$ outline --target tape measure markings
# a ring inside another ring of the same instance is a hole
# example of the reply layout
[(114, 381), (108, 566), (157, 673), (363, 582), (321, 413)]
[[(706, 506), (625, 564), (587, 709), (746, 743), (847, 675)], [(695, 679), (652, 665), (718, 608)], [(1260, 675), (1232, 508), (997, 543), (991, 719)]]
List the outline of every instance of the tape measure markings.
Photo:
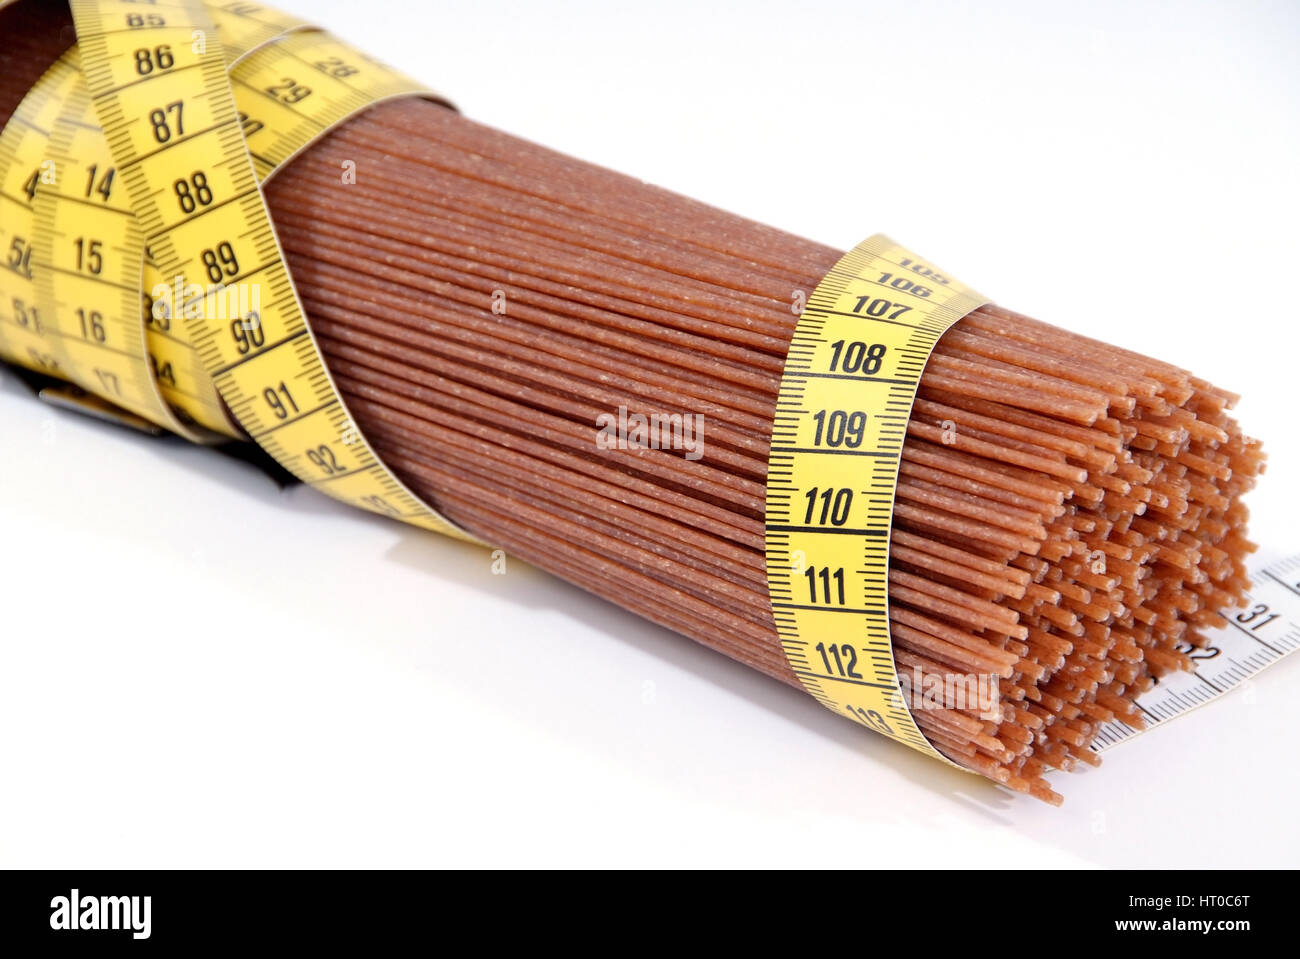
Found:
[(901, 696), (889, 627), (888, 564), (893, 504), (907, 423), (926, 360), (944, 330), (987, 300), (879, 234), (845, 254), (806, 300), (787, 356), (774, 415), (766, 499), (766, 560), (774, 619), (791, 669), (817, 701), (843, 716), (955, 766), (928, 742)]
[[(153, 316), (151, 295), (146, 313), (147, 337), (150, 344), (150, 361), (165, 393), (175, 406), (189, 413), (219, 435), (245, 439), (243, 432), (230, 416), (227, 408), (218, 395), (216, 387), (187, 339), (175, 337), (170, 331), (170, 318), (161, 311), (159, 316)], [(234, 70), (247, 56), (292, 32), (317, 29), (295, 17), (252, 4), (235, 2), (211, 9), (228, 71)], [(144, 265), (142, 289), (147, 293), (168, 284), (149, 255)]]
[[(60, 88), (47, 74), (33, 88), (14, 118), (19, 126), (28, 123), (26, 112), (47, 104), (63, 106), (48, 130), (36, 125), (46, 144), (27, 141), (16, 150), (38, 168), (48, 166), (51, 175), (33, 199), (32, 243), (36, 292), (20, 300), (26, 317), (41, 317), (41, 349), (32, 348), (26, 358), (10, 347), (3, 354), (9, 361), (55, 373), (191, 440), (202, 442), (243, 435), (227, 417), (213, 385), (186, 342), (170, 332), (167, 317), (154, 317), (145, 297), (143, 341), (134, 328), (142, 311), (141, 290), (153, 290), (163, 279), (145, 264), (143, 278), (131, 268), (140, 241), (132, 225), (133, 213), (110, 196), (115, 171), (79, 70)], [(233, 61), (290, 29), (307, 29), (301, 22), (283, 15), (241, 31), (226, 14), (220, 28), (225, 51)], [(87, 243), (97, 244), (88, 253), (99, 272), (69, 269), (58, 262), (53, 245), (61, 215), (67, 217), (69, 203), (89, 208), (72, 215)], [(99, 204), (68, 189), (87, 166), (98, 167)], [(112, 407), (88, 405), (88, 397), (62, 397), (63, 404), (106, 417)], [(76, 297), (77, 286), (109, 287), (106, 297)], [(95, 229), (95, 218), (120, 214), (124, 224), (107, 229)], [(120, 253), (119, 270), (102, 269), (109, 252)], [(170, 47), (149, 51), (162, 67), (171, 56)], [(118, 415), (117, 420), (140, 429), (136, 416)], [(75, 66), (78, 54), (74, 47), (64, 58)], [(94, 305), (73, 306), (72, 301), (93, 299)], [(69, 310), (79, 310), (74, 326)], [(52, 399), (49, 389), (41, 391), (43, 398)], [(118, 309), (103, 306), (117, 301)]]
[[(163, 14), (139, 15), (134, 5), (114, 0), (76, 0), (72, 6), (94, 103), (157, 267), (182, 287), (200, 291), (185, 302), (202, 302), (203, 310), (184, 317), (186, 335), (242, 428), (295, 475), (345, 501), (453, 536), (470, 538), (421, 502), (388, 471), (356, 429), (322, 361), (295, 292), (261, 194), (220, 49), (206, 44), (174, 49), (173, 65), (193, 69), (150, 71), (144, 77), (132, 76), (132, 58), (180, 35), (214, 35), (216, 29), (200, 2), (174, 4)], [(326, 90), (317, 107), (289, 112), (303, 117), (292, 135), (315, 137), (322, 131), (317, 116), (331, 124), (368, 104), (363, 94), (324, 75), (311, 81)], [(268, 52), (341, 49), (315, 34), (292, 34), (240, 62), (240, 76), (262, 78)], [(192, 176), (190, 169), (219, 170), (204, 204), (164, 203), (169, 186)], [(280, 93), (281, 107), (292, 107), (310, 98), (317, 89), (284, 75), (263, 92)], [(246, 323), (244, 336), (228, 327), (224, 298), (232, 289), (258, 305), (234, 324)], [(415, 91), (405, 81), (381, 75), (368, 65), (382, 92)], [(127, 30), (115, 29), (107, 18), (126, 17)], [(361, 67), (342, 65), (359, 76)]]
[[(202, 102), (211, 89), (230, 90), (222, 64), (204, 56), (182, 57), (183, 52), (208, 53), (207, 40), (222, 40), (218, 48), (239, 74), (253, 79), (245, 85), (255, 92), (259, 71), (279, 74), (285, 61), (321, 71), (310, 90), (288, 84), (280, 119), (288, 124), (258, 120), (255, 131), (270, 139), (275, 157), (289, 158), (345, 118), (383, 98), (420, 92), (414, 84), (371, 59), (296, 20), (250, 4), (228, 4), (216, 12), (219, 23), (204, 23), (202, 8), (193, 4), (153, 5), (148, 13), (138, 12), (138, 4), (100, 4), (127, 21), (127, 29), (86, 29), (82, 20), (81, 41), (87, 58), (80, 72), (65, 68), (59, 76), (80, 83), (84, 75), (99, 85), (93, 95), (94, 107), (115, 122), (103, 136), (114, 157), (128, 156), (114, 171), (126, 181), (142, 179), (135, 167), (184, 168), (189, 156), (203, 176), (203, 199), (226, 193), (221, 205), (237, 207), (240, 217), (213, 210), (218, 226), (238, 227), (261, 221), (262, 226), (224, 232), (231, 264), (235, 261), (234, 243), (252, 251), (258, 262), (255, 268), (221, 278), (225, 285), (253, 282), (268, 293), (271, 315), (259, 317), (257, 329), (249, 331), (248, 342), (260, 345), (277, 318), (284, 319), (285, 342), (302, 342), (291, 352), (297, 363), (292, 382), (304, 385), (314, 403), (304, 411), (297, 407), (287, 378), (278, 382), (284, 396), (278, 412), (293, 411), (274, 424), (256, 407), (254, 391), (232, 404), (263, 423), (255, 430), (275, 455), (312, 485), (334, 486), (334, 494), (369, 509), (468, 539), (421, 502), (385, 469), (356, 430), (325, 370), (301, 311), (262, 201), (256, 177), (246, 158), (242, 129), (247, 117), (230, 110), (219, 113)], [(169, 329), (168, 311), (150, 312), (145, 344), (123, 349), (116, 344), (126, 326), (83, 311), (89, 343), (76, 343), (71, 350), (57, 344), (72, 340), (66, 325), (38, 327), (32, 339), (46, 350), (29, 347), (30, 357), (24, 357), (20, 346), (4, 341), (4, 357), (80, 382), (97, 393), (118, 392), (113, 387), (129, 382), (133, 395), (122, 397), (122, 404), (182, 432), (183, 428), (160, 401), (164, 395), (179, 411), (208, 408), (208, 424), (227, 434), (237, 433), (216, 397), (216, 389), (190, 342)], [(196, 267), (195, 259), (166, 261), (187, 217), (175, 216), (170, 222), (156, 202), (135, 209), (135, 220), (144, 225), (150, 255), (171, 266)], [(107, 213), (69, 212), (79, 198), (64, 192), (45, 201), (50, 233), (45, 248), (52, 254), (61, 216), (82, 227)], [(106, 251), (131, 259), (130, 220), (124, 216), (117, 230), (94, 230), (98, 267)], [(139, 361), (131, 377), (115, 371), (109, 381), (96, 383), (84, 372), (105, 367), (85, 359), (109, 355), (127, 363), (134, 357)], [(100, 269), (94, 282), (122, 297), (133, 296), (139, 309), (140, 283), (124, 282), (122, 271)], [(140, 111), (142, 91), (165, 75), (167, 91), (180, 91), (180, 97), (167, 100), (165, 111)], [(45, 295), (46, 302), (67, 306), (69, 284), (86, 282), (48, 256), (49, 276), (70, 278)], [(297, 450), (287, 433), (299, 441), (327, 429), (350, 447), (347, 465), (328, 443)], [(180, 296), (172, 305), (183, 320), (185, 303), (211, 308), (219, 295), (207, 288), (191, 299)], [(147, 116), (160, 147), (142, 149), (144, 124), (128, 130), (132, 108), (141, 119)], [(47, 142), (50, 130), (29, 117), (30, 109), (17, 111), (8, 132), (32, 124)], [(97, 125), (66, 110), (62, 118), (65, 126), (95, 134)], [(145, 263), (141, 279), (147, 290), (157, 289), (162, 276), (152, 263)], [(67, 98), (47, 81), (37, 85), (50, 101)], [(135, 76), (120, 63), (123, 53), (133, 53)], [(287, 58), (273, 46), (294, 36)], [(118, 46), (117, 74), (104, 56)], [(321, 477), (311, 476), (304, 458), (328, 473)], [(159, 194), (166, 194), (165, 178), (155, 172)], [(254, 366), (261, 351), (253, 353), (242, 366)], [(47, 145), (34, 148), (38, 161), (45, 156)], [(151, 407), (147, 392), (159, 395)], [(208, 331), (208, 340), (215, 343), (216, 330)], [(119, 241), (99, 240), (101, 232)], [(73, 152), (65, 147), (61, 154), (66, 160)], [(200, 115), (200, 128), (195, 130), (194, 115)], [(184, 125), (187, 104), (191, 123)], [(263, 165), (267, 175), (276, 167)], [(19, 290), (30, 300), (30, 289)], [(28, 95), (33, 104), (44, 100)], [(234, 107), (228, 91), (224, 100)], [(265, 112), (260, 103), (253, 112)]]
[(1197, 667), (1193, 671), (1173, 673), (1160, 678), (1154, 687), (1134, 702), (1148, 720), (1146, 729), (1139, 730), (1117, 720), (1102, 725), (1091, 749), (1099, 753), (1223, 696), (1252, 679), (1255, 675), (1300, 649), (1300, 555), (1254, 569), (1244, 609), (1224, 611), (1221, 627), (1203, 630), (1207, 642), (1202, 648), (1183, 647)]
[[(251, 54), (232, 78), (237, 88), (257, 99), (238, 98), (250, 117), (259, 120), (260, 126), (245, 137), (262, 183), (348, 116), (395, 97), (408, 96), (417, 88), (412, 82), (325, 33), (301, 33), (285, 37), (273, 47)], [(300, 72), (290, 76), (284, 66), (286, 56), (308, 72), (310, 83), (299, 83)], [(444, 98), (424, 90), (425, 97), (449, 106)], [(271, 89), (279, 89), (280, 95), (271, 94)]]
[(4, 309), (0, 329), (0, 352), (7, 360), (50, 375), (68, 378), (56, 354), (61, 350), (44, 335), (44, 322), (40, 315), (32, 256), (32, 241), (35, 225), (34, 198), (57, 172), (46, 157), (50, 135), (61, 101), (78, 77), (73, 57), (65, 54), (47, 70), (36, 86), (49, 91), (49, 96), (25, 96), (0, 134), (0, 195), (10, 211), (0, 219), (0, 286)]
[[(117, 406), (197, 442), (205, 438), (180, 421), (165, 400), (157, 368), (148, 350), (140, 289), (144, 243), (119, 183), (111, 155), (94, 119), (88, 90), (79, 71), (67, 91), (50, 133), (46, 154), (57, 174), (48, 189), (40, 190), (34, 200), (33, 258), (37, 271), (37, 300), (49, 334), (56, 337), (65, 370), (81, 387), (103, 396)], [(77, 64), (75, 47), (69, 61)]]

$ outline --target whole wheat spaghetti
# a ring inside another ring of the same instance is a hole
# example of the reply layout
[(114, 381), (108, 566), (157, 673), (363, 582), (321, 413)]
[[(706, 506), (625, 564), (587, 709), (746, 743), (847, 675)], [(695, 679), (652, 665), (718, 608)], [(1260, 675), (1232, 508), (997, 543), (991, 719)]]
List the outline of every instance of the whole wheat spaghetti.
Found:
[[(793, 328), (792, 294), (812, 291), (840, 253), (492, 130), (433, 103), (405, 99), (368, 110), (297, 159), (268, 185), (267, 196), (312, 328), (357, 424), (392, 468), (449, 518), (488, 542), (787, 683), (799, 685), (777, 640), (764, 565), (764, 496), (773, 409)], [(1059, 803), (1043, 773), (1098, 761), (1088, 747), (1100, 724), (1116, 718), (1141, 726), (1133, 700), (1164, 672), (1192, 668), (1186, 652), (1245, 589), (1245, 493), (1263, 466), (1261, 452), (1227, 413), (1235, 397), (1180, 369), (995, 307), (983, 307), (945, 334), (926, 369), (904, 447), (890, 558), (891, 625), (898, 668), (924, 676), (982, 673), (998, 676), (999, 714), (947, 707), (914, 711), (927, 738), (951, 759), (1015, 790)], [(61, 5), (25, 3), (5, 12), (0, 69), (0, 119), (71, 40)], [(603, 448), (595, 442), (599, 417), (623, 409), (700, 418), (704, 431), (699, 449)], [(341, 162), (356, 163), (356, 184), (339, 188)]]

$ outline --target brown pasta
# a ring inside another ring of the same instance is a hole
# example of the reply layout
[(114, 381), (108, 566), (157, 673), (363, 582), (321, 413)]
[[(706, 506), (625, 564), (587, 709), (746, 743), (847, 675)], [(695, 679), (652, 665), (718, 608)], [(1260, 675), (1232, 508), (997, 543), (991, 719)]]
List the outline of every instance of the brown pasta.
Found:
[[(785, 682), (798, 686), (775, 634), (764, 565), (764, 487), (773, 407), (794, 324), (792, 294), (811, 292), (840, 253), (512, 137), (424, 101), (399, 101), (358, 116), (293, 162), (266, 189), (274, 219), (321, 349), (356, 421), (390, 466), (447, 516), (482, 538), (593, 592)], [(1235, 397), (1173, 366), (994, 307), (984, 307), (945, 335), (926, 370), (904, 448), (890, 561), (891, 621), (898, 666), (927, 675), (991, 673), (999, 677), (1000, 718), (969, 709), (916, 709), (922, 730), (948, 757), (1015, 790), (1059, 803), (1043, 774), (1098, 760), (1088, 747), (1100, 724), (1115, 718), (1141, 726), (1133, 700), (1162, 673), (1191, 667), (1185, 652), (1243, 592), (1246, 511), (1240, 500), (1262, 468), (1262, 453), (1227, 413)], [(27, 5), (6, 12), (0, 114), (4, 118), (61, 48), (57, 5)], [(676, 450), (597, 448), (595, 418), (619, 409), (702, 415), (706, 430), (701, 459)], [(344, 160), (356, 163), (356, 184), (339, 185)]]

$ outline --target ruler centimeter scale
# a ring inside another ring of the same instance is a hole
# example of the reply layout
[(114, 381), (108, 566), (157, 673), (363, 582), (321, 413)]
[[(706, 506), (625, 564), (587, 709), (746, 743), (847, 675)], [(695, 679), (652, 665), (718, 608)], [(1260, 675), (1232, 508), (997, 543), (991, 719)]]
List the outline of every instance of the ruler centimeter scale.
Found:
[[(52, 164), (53, 175), (33, 191), (32, 262), (38, 312), (61, 370), (69, 372), (81, 387), (136, 415), (197, 442), (204, 438), (186, 423), (223, 423), (216, 391), (203, 392), (196, 382), (180, 387), (175, 371), (180, 358), (167, 357), (160, 363), (146, 333), (141, 292), (144, 242), (124, 189), (117, 189), (117, 168), (98, 127), (75, 47), (63, 56), (75, 76), (50, 131), (43, 161)], [(165, 387), (184, 392), (187, 406), (168, 405)], [(148, 324), (155, 337), (166, 336), (157, 320)]]
[[(74, 47), (33, 88), (0, 138), (0, 202), (5, 208), (0, 237), (11, 254), (10, 274), (0, 274), (0, 324), (8, 313), (10, 331), (22, 329), (17, 345), (0, 325), (0, 354), (10, 361), (68, 381), (89, 392), (79, 398), (60, 388), (44, 388), (42, 398), (144, 429), (162, 426), (198, 443), (242, 436), (190, 346), (164, 310), (153, 311), (150, 293), (165, 281), (146, 259), (143, 280), (139, 271), (144, 246), (114, 164), (81, 73), (78, 48)], [(215, 10), (223, 51), (232, 63), (291, 30), (310, 29), (299, 20), (249, 3), (229, 3)], [(173, 60), (170, 44), (148, 50), (136, 69), (165, 69)], [(30, 115), (40, 122), (21, 122)]]
[(899, 692), (888, 615), (888, 562), (895, 491), (907, 425), (925, 364), (942, 333), (988, 300), (885, 237), (877, 234), (853, 249), (836, 264), (805, 302), (787, 358), (774, 417), (766, 499), (766, 560), (775, 623), (790, 666), (810, 694), (830, 710), (952, 765), (926, 740)]
[(1254, 676), (1300, 648), (1300, 555), (1269, 565), (1254, 565), (1251, 576), (1252, 585), (1244, 608), (1224, 611), (1222, 627), (1202, 630), (1208, 641), (1203, 648), (1184, 647), (1195, 665), (1195, 671), (1172, 673), (1160, 678), (1154, 687), (1134, 701), (1147, 724), (1143, 731), (1116, 720), (1102, 725), (1092, 750), (1101, 752), (1212, 701), (1251, 680)]
[[(0, 136), (0, 184), (7, 206), (1, 238), (13, 262), (0, 283), (8, 315), (0, 326), (0, 356), (73, 383), (145, 420), (196, 440), (248, 435), (302, 481), (353, 505), (451, 536), (476, 541), (420, 500), (383, 464), (351, 419), (310, 332), (259, 186), (308, 145), (356, 113), (389, 98), (417, 95), (447, 102), (329, 35), (255, 3), (229, 2), (209, 9), (200, 0), (142, 3), (125, 0), (77, 0), (71, 4), (79, 43), (39, 81)], [(175, 290), (160, 303), (152, 295)]]
[(50, 133), (62, 104), (78, 78), (77, 66), (65, 55), (49, 69), (38, 84), (45, 96), (28, 95), (17, 107), (0, 137), (0, 250), (0, 357), (14, 364), (36, 369), (64, 379), (72, 379), (75, 373), (64, 369), (57, 341), (48, 335), (39, 309), (32, 255), (32, 240), (35, 230), (34, 198), (42, 185), (57, 177), (57, 169), (48, 158)]

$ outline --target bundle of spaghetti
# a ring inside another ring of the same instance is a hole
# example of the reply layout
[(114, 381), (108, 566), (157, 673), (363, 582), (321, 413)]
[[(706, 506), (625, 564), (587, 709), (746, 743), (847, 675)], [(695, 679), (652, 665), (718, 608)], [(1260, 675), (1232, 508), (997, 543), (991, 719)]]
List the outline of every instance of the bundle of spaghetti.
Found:
[[(765, 480), (774, 406), (796, 318), (791, 301), (810, 294), (840, 253), (490, 129), (429, 101), (385, 103), (349, 121), (297, 159), (267, 186), (267, 199), (313, 330), (355, 421), (388, 464), (435, 507), (473, 534), (621, 606), (789, 684), (799, 686), (778, 639), (768, 591), (764, 549)], [(1262, 468), (1262, 453), (1228, 414), (1236, 397), (1174, 366), (989, 305), (972, 313), (942, 338), (925, 371), (903, 450), (890, 554), (890, 621), (897, 667), (925, 679), (988, 674), (997, 677), (998, 708), (938, 706), (913, 711), (927, 738), (950, 759), (1016, 791), (1059, 803), (1044, 773), (1098, 762), (1089, 746), (1105, 721), (1143, 725), (1134, 700), (1165, 672), (1192, 668), (1188, 654), (1247, 587), (1244, 494)], [(619, 411), (703, 417), (700, 449), (608, 448), (597, 442), (598, 421)], [(47, 66), (61, 48), (47, 32), (33, 59)], [(0, 81), (0, 106), (14, 99), (9, 79)], [(340, 183), (344, 162), (355, 164), (355, 183)]]

